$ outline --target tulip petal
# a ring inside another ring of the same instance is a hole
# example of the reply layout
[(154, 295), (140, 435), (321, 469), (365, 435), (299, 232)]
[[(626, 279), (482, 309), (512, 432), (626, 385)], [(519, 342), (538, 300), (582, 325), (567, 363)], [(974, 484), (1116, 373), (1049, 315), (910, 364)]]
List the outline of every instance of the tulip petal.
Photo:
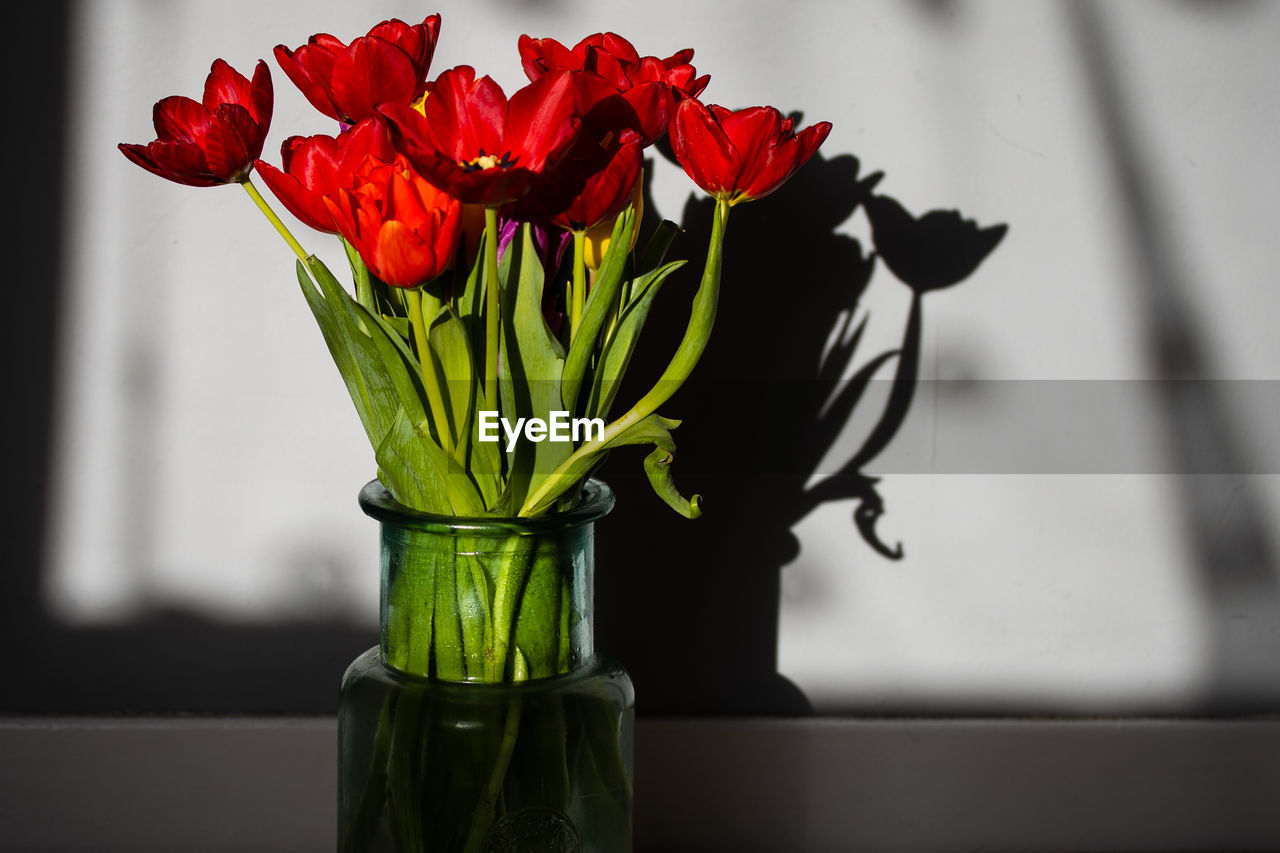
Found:
[(672, 69), (678, 66), (689, 66), (694, 56), (694, 50), (691, 48), (686, 48), (661, 61), (666, 69)]
[(779, 111), (771, 107), (754, 107), (734, 112), (724, 110), (717, 113), (721, 126), (740, 154), (740, 168), (735, 188), (750, 198), (761, 197), (783, 182), (790, 173), (795, 161), (787, 159), (785, 150), (779, 145), (784, 140), (783, 129), (785, 122)]
[(500, 87), (488, 76), (476, 79), (474, 69), (469, 66), (459, 66), (441, 73), (424, 105), (425, 124), (430, 127), (439, 153), (447, 155), (457, 162), (468, 162), (483, 153), (498, 156), (505, 152), (502, 148), (508, 108), (507, 100)]
[(278, 169), (266, 161), (258, 160), (255, 164), (258, 174), (269, 189), (276, 197), (297, 219), (315, 230), (335, 234), (337, 230), (321, 195), (313, 191), (302, 181), (292, 175)]
[(346, 47), (346, 43), (339, 39), (327, 33), (319, 33), (310, 37), (307, 44), (324, 50), (334, 55), (340, 54)]
[(544, 74), (557, 69), (581, 70), (582, 66), (581, 57), (577, 56), (560, 42), (552, 38), (533, 39), (527, 35), (521, 35), (518, 42), (518, 49), (524, 70), (530, 81), (534, 81)]
[(393, 161), (396, 153), (386, 124), (379, 116), (362, 121), (342, 134), (337, 138), (337, 167), (344, 170), (352, 171), (359, 166), (366, 156), (372, 156), (383, 162)]
[(617, 215), (631, 199), (640, 175), (643, 164), (643, 146), (638, 138), (620, 147), (604, 168), (587, 177), (581, 191), (567, 206), (564, 211), (553, 217), (554, 223), (564, 228), (577, 231), (588, 230), (600, 223)]
[(335, 61), (329, 83), (331, 100), (348, 122), (355, 123), (375, 115), (375, 107), (382, 102), (411, 103), (420, 80), (416, 76), (414, 66), (409, 57), (392, 43), (379, 38), (363, 37), (354, 41)]
[(390, 285), (402, 287), (413, 287), (426, 282), (437, 274), (442, 267), (437, 261), (433, 248), (408, 226), (400, 221), (392, 220), (382, 224), (372, 245), (372, 268), (377, 270), (378, 277)]
[(599, 38), (598, 43), (599, 48), (623, 64), (636, 64), (640, 62), (640, 55), (630, 41), (615, 33), (606, 32)]
[(265, 139), (267, 127), (259, 124), (254, 120), (248, 109), (238, 104), (223, 104), (217, 108), (214, 114), (215, 121), (223, 125), (240, 139), (248, 157), (240, 164), (247, 167), (247, 161), (260, 157)]
[(211, 172), (229, 182), (240, 180), (247, 174), (252, 163), (261, 154), (262, 138), (258, 134), (258, 127), (245, 108), (237, 104), (222, 104), (216, 111), (208, 132), (201, 143)]
[(513, 155), (518, 155), (520, 165), (536, 172), (564, 152), (573, 140), (579, 124), (576, 114), (576, 90), (571, 72), (558, 71), (544, 76), (513, 93), (508, 107), (506, 145)]
[(256, 66), (251, 85), (250, 102), (246, 104), (256, 122), (261, 125), (265, 136), (266, 129), (270, 124), (273, 112), (274, 96), (274, 91), (269, 69), (265, 61), (259, 60)]
[(381, 38), (391, 42), (407, 54), (414, 65), (416, 74), (419, 80), (425, 79), (430, 66), (438, 39), (441, 19), (439, 14), (433, 14), (426, 17), (420, 25), (410, 26), (396, 19), (381, 23), (369, 31), (368, 36)]
[(198, 148), (180, 143), (161, 141), (156, 141), (147, 146), (120, 144), (120, 149), (131, 161), (156, 175), (181, 184), (197, 187), (215, 186), (225, 182), (210, 173), (202, 153)]
[(159, 140), (198, 144), (198, 140), (203, 137), (211, 120), (210, 111), (199, 102), (183, 96), (172, 96), (163, 99), (155, 104), (153, 110), (153, 123)]
[(726, 195), (733, 192), (741, 164), (738, 153), (710, 109), (693, 99), (684, 99), (677, 108), (670, 130), (672, 148), (677, 160), (694, 182), (711, 195)]
[(212, 63), (210, 72), (206, 80), (202, 102), (206, 109), (212, 112), (221, 104), (242, 104), (247, 106), (251, 99), (251, 85), (248, 79), (232, 68), (225, 60), (217, 59)]
[(657, 81), (650, 83), (641, 83), (624, 92), (623, 96), (631, 106), (637, 118), (638, 129), (646, 145), (652, 144), (664, 134), (669, 123), (672, 100), (670, 89), (664, 82)]
[[(331, 78), (333, 65), (336, 60), (335, 54), (328, 48), (309, 43), (292, 52), (280, 44), (273, 50), (277, 63), (313, 107), (323, 114), (340, 122), (342, 117), (328, 92), (327, 81)], [(339, 41), (340, 49), (346, 48)]]

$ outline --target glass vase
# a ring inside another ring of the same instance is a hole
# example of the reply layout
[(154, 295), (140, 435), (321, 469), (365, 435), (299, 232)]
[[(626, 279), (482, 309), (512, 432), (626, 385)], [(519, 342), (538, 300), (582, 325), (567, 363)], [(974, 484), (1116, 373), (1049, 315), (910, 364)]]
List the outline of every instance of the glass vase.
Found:
[(613, 507), (613, 493), (604, 483), (590, 480), (573, 510), (531, 519), (456, 518), (416, 512), (397, 503), (376, 480), (360, 492), (361, 509), (381, 523), (381, 589), (380, 644), (354, 660), (343, 678), (339, 713), (339, 846), (340, 852), (457, 853), (620, 853), (631, 850), (634, 692), (624, 668), (593, 651), (593, 524)]

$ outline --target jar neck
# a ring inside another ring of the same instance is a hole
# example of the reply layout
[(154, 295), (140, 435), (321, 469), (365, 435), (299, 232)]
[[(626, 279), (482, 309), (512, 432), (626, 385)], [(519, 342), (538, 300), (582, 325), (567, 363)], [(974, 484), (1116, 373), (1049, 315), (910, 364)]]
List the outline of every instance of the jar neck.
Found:
[(612, 493), (601, 483), (588, 488), (583, 500), (595, 500), (596, 510), (531, 519), (457, 519), (413, 513), (395, 503), (396, 511), (385, 511), (385, 490), (379, 503), (365, 500), (374, 483), (361, 493), (362, 508), (381, 522), (381, 580), (380, 645), (383, 662), (406, 675), (444, 680), (507, 683), (565, 674), (589, 665), (593, 654), (594, 522), (612, 507)]

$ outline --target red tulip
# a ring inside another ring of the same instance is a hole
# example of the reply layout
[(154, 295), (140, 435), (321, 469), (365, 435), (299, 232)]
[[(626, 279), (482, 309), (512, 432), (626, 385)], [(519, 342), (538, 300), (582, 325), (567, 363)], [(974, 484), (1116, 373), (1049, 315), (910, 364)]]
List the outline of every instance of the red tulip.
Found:
[(771, 107), (754, 107), (734, 112), (716, 105), (706, 106), (691, 98), (680, 102), (670, 128), (672, 148), (677, 160), (697, 185), (710, 194), (731, 204), (761, 198), (774, 191), (811, 157), (826, 138), (831, 128), (830, 122), (820, 122), (797, 133), (793, 132), (793, 122)]
[(692, 49), (682, 50), (665, 59), (649, 56), (643, 58), (629, 41), (615, 33), (599, 33), (583, 39), (570, 50), (553, 38), (534, 39), (526, 35), (520, 37), (518, 47), (525, 72), (532, 81), (551, 71), (560, 69), (592, 71), (608, 78), (622, 91), (643, 83), (663, 81), (689, 97), (697, 97), (707, 86), (710, 76), (697, 77), (695, 69), (690, 63), (694, 53)]
[(261, 151), (271, 120), (273, 105), (273, 88), (266, 62), (258, 62), (251, 82), (220, 58), (213, 63), (205, 84), (202, 103), (182, 96), (168, 97), (155, 104), (152, 117), (158, 138), (148, 145), (120, 143), (119, 148), (132, 162), (164, 178), (189, 186), (210, 186), (246, 180)]
[(461, 232), (462, 206), (458, 201), (442, 192), (415, 172), (403, 156), (397, 155), (392, 163), (378, 163), (371, 158), (366, 159), (364, 168), (357, 171), (350, 189), (342, 188), (324, 201), (340, 234), (355, 247), (373, 274), (388, 284), (399, 287), (414, 287), (433, 279), (450, 266), (454, 258)]
[(425, 91), (427, 75), (438, 38), (440, 15), (430, 15), (420, 25), (410, 26), (395, 18), (378, 24), (366, 36), (355, 39), (348, 45), (328, 34), (313, 35), (306, 44), (291, 52), (281, 44), (274, 49), (277, 62), (310, 102), (322, 113), (346, 124), (353, 124), (375, 115), (377, 105), (384, 102), (410, 104)]
[(581, 191), (550, 219), (552, 223), (569, 230), (584, 231), (619, 213), (631, 199), (643, 166), (643, 152), (640, 141), (636, 139), (619, 147), (603, 168), (590, 175), (586, 180)]
[(338, 188), (349, 188), (356, 172), (369, 156), (382, 163), (392, 162), (395, 154), (386, 125), (377, 119), (368, 119), (335, 137), (320, 135), (308, 137), (294, 136), (286, 139), (281, 148), (283, 171), (262, 160), (256, 162), (257, 169), (264, 182), (291, 213), (302, 222), (319, 231), (337, 233), (323, 197), (336, 195)]
[(421, 105), (422, 113), (407, 105), (385, 104), (380, 108), (393, 127), (397, 147), (425, 177), (463, 202), (496, 206), (518, 200), (530, 189), (539, 174), (563, 156), (581, 124), (575, 110), (575, 87), (569, 72), (549, 74), (515, 92), (508, 101), (498, 84), (487, 76), (476, 79), (474, 69), (466, 65), (443, 72), (429, 88), (430, 94)]
[(676, 100), (684, 96), (697, 97), (710, 81), (708, 76), (698, 77), (691, 63), (693, 49), (683, 50), (665, 59), (650, 56), (641, 57), (629, 41), (615, 33), (599, 33), (583, 39), (571, 50), (554, 39), (534, 39), (526, 35), (520, 37), (518, 47), (526, 74), (532, 81), (554, 70), (589, 71), (606, 78), (629, 103), (640, 119), (645, 143), (649, 145), (663, 135)]
[(571, 72), (577, 91), (577, 109), (583, 125), (566, 154), (539, 176), (533, 188), (510, 210), (513, 217), (524, 221), (549, 222), (570, 230), (585, 230), (616, 213), (626, 205), (642, 166), (644, 141), (639, 117), (610, 81), (592, 72)]

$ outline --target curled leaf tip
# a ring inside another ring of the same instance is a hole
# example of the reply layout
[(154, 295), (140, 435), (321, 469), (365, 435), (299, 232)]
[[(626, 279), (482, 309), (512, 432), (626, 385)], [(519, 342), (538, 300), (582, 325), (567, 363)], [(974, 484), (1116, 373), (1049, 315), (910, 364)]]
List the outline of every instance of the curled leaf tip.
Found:
[(876, 530), (877, 522), (884, 512), (883, 506), (877, 495), (874, 500), (864, 499), (854, 512), (854, 521), (864, 541), (880, 554), (888, 559), (899, 560), (903, 558), (904, 554), (900, 541), (892, 548), (888, 547), (883, 541)]

